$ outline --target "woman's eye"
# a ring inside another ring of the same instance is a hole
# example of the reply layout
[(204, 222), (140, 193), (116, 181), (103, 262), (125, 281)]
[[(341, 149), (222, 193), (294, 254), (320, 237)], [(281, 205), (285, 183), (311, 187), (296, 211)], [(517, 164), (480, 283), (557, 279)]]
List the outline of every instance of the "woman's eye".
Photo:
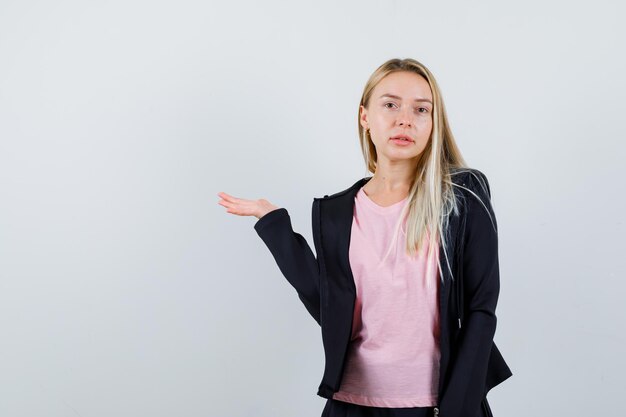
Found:
[(422, 113), (426, 113), (428, 112), (428, 108), (423, 107), (419, 107), (421, 108), (418, 108), (418, 111)]
[(394, 103), (388, 102), (389, 103), (385, 103), (385, 107), (387, 108), (391, 108), (386, 106), (388, 105), (396, 105)]

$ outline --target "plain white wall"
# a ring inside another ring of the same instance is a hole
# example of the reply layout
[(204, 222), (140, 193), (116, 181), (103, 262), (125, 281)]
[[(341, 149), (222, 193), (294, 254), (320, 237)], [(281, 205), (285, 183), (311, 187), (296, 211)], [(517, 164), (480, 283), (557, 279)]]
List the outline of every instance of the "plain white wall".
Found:
[(148, 416), (319, 417), (325, 401), (316, 395), (324, 364), (320, 332), (253, 228), (256, 218), (231, 216), (217, 203), (219, 190), (244, 198), (265, 198), (289, 210), (295, 229), (311, 241), (312, 198), (342, 190), (365, 174), (357, 138), (357, 110), (362, 87), (375, 68), (391, 57), (414, 57), (429, 66), (441, 85), (454, 133), (468, 163), (488, 175), (499, 225), (501, 289), (495, 340), (515, 375), (488, 393), (495, 417), (621, 415), (626, 409), (621, 398), (626, 385), (624, 347), (624, 205), (623, 189), (625, 85), (623, 6), (612, 1), (436, 2), (402, 1), (232, 2), (170, 1), (2, 1), (0, 10), (0, 416)]

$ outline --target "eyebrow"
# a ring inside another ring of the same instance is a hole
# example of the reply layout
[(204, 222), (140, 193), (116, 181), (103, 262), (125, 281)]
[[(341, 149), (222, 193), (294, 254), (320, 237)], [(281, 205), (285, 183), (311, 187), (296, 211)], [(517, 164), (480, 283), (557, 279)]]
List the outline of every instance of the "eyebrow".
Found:
[[(391, 94), (384, 94), (379, 97), (379, 98), (383, 98), (386, 97), (401, 100), (401, 97)], [(417, 98), (413, 101), (420, 102), (427, 102), (431, 104), (432, 104), (432, 101), (428, 99), (422, 98)]]

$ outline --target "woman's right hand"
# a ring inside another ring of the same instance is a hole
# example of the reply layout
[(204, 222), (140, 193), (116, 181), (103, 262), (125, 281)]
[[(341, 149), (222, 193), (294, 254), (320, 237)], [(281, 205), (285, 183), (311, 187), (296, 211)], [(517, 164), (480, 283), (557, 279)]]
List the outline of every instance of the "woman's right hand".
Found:
[(249, 200), (250, 199), (237, 198), (228, 194), (223, 192), (216, 193), (222, 199), (217, 203), (227, 208), (227, 212), (230, 213), (241, 216), (254, 216), (259, 219), (269, 212), (279, 208), (265, 199)]

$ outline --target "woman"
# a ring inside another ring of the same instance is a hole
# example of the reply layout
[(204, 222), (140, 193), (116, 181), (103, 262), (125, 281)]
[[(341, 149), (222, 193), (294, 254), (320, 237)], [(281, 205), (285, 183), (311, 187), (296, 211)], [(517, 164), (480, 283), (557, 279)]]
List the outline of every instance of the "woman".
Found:
[(321, 325), (326, 360), (324, 375), (317, 394), (327, 399), (322, 417), (403, 416), (479, 417), (492, 415), (486, 397), (488, 390), (513, 375), (493, 341), (496, 325), (495, 310), (499, 293), (497, 226), (487, 178), (481, 171), (466, 166), (449, 127), (442, 96), (432, 73), (421, 63), (412, 59), (390, 59), (370, 76), (362, 95), (358, 116), (360, 144), (367, 167), (374, 176), (362, 178), (345, 190), (313, 200), (312, 217), (316, 259), (305, 239), (293, 231), (287, 210), (262, 199), (248, 200), (218, 193), (228, 213), (259, 218), (254, 227), (271, 252), (281, 270), (313, 318)]

